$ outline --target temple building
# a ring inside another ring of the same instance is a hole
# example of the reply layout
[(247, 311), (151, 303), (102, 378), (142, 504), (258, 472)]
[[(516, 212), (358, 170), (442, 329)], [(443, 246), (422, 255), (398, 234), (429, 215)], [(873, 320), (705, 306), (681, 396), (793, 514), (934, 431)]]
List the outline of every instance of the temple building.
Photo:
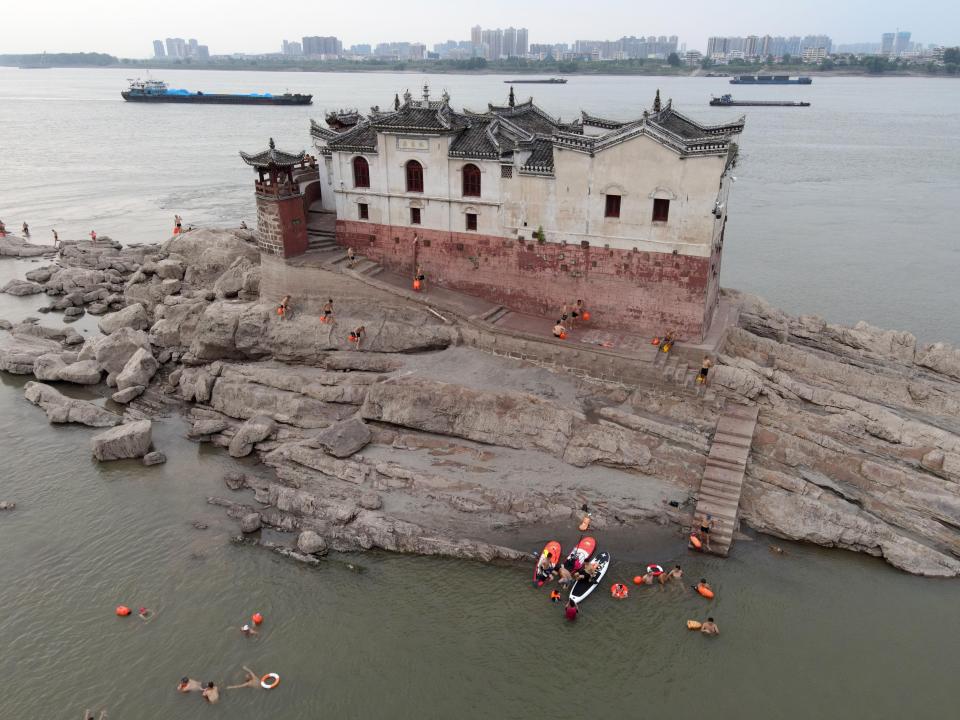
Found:
[(311, 122), (311, 134), (320, 157), (319, 195), (323, 210), (336, 213), (336, 242), (399, 272), (411, 272), (421, 265), (431, 283), (482, 297), (515, 310), (556, 319), (562, 306), (582, 298), (600, 327), (646, 333), (675, 329), (683, 339), (699, 340), (706, 334), (718, 301), (718, 284), (729, 188), (743, 121), (709, 126), (690, 119), (656, 97), (652, 108), (634, 120), (618, 121), (583, 113), (575, 122), (563, 123), (529, 101), (516, 103), (512, 88), (507, 105), (489, 105), (485, 111), (454, 110), (446, 93), (434, 101), (425, 85), (421, 97), (395, 97), (391, 110), (328, 120), (329, 128)]

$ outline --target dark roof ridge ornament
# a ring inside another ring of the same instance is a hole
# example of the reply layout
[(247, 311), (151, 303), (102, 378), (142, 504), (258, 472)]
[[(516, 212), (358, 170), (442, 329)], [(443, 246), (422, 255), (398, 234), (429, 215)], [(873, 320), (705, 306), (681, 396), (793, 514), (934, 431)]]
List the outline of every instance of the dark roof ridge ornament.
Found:
[(659, 87), (656, 92), (655, 98), (653, 106), (653, 112), (658, 114), (661, 110), (661, 101)]
[(441, 96), (441, 99), (444, 105), (449, 105), (450, 100), (450, 96), (446, 89), (445, 88)]
[(511, 84), (509, 92), (508, 103), (509, 107), (515, 107), (515, 99), (514, 88)]
[(408, 87), (408, 89), (406, 89), (403, 96), (404, 104), (409, 104), (412, 100), (412, 96), (410, 92)]
[(399, 95), (398, 93), (395, 93), (394, 104), (394, 110), (397, 111), (400, 109), (401, 104), (400, 100)]
[(276, 148), (275, 142), (273, 138), (271, 137), (270, 136), (268, 145), (270, 150), (275, 150)]

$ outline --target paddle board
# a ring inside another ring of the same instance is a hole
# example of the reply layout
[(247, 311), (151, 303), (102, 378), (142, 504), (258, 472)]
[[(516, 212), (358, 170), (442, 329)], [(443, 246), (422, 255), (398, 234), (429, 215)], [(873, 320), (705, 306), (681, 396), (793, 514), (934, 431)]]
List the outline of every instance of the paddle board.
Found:
[(541, 573), (540, 568), (540, 557), (548, 554), (551, 565), (556, 566), (559, 562), (562, 555), (562, 548), (559, 542), (555, 541), (550, 541), (545, 546), (540, 556), (537, 560), (534, 571), (534, 583), (537, 587), (541, 587), (547, 580), (548, 574)]
[(609, 553), (603, 552), (596, 557), (598, 564), (597, 572), (593, 580), (581, 579), (577, 581), (571, 589), (569, 598), (578, 604), (591, 594), (599, 585), (603, 578), (609, 565), (610, 559)]
[(582, 567), (586, 560), (592, 556), (596, 547), (596, 542), (593, 537), (589, 536), (581, 539), (580, 541), (570, 553), (564, 561), (564, 567), (568, 570), (572, 572)]

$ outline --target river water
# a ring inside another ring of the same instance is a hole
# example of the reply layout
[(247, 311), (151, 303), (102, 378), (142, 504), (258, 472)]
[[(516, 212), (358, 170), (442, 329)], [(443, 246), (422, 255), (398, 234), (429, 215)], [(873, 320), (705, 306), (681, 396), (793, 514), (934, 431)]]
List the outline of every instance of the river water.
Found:
[[(576, 625), (528, 585), (529, 569), (376, 554), (333, 559), (309, 569), (259, 549), (231, 545), (237, 526), (205, 498), (228, 494), (220, 477), (239, 462), (185, 439), (185, 427), (176, 416), (155, 422), (155, 440), (170, 462), (147, 470), (137, 462), (96, 463), (89, 458), (89, 428), (52, 426), (22, 397), (23, 378), (0, 374), (0, 499), (17, 501), (17, 510), (0, 514), (0, 673), (8, 682), (0, 698), (0, 718), (75, 719), (84, 707), (108, 707), (113, 720), (184, 718), (507, 718), (664, 715), (724, 718), (933, 718), (954, 713), (960, 583), (910, 577), (868, 557), (785, 543), (786, 555), (771, 554), (763, 537), (738, 542), (729, 560), (687, 555), (675, 534), (657, 528), (607, 546), (615, 558), (610, 580), (630, 578), (647, 562), (682, 563), (691, 581), (706, 575), (719, 593), (710, 605), (690, 592), (632, 589), (630, 599), (618, 603), (602, 592), (588, 600)], [(910, 328), (922, 335), (958, 339), (949, 309), (956, 302), (956, 252), (948, 198), (958, 190), (957, 93), (948, 81), (817, 79), (811, 89), (766, 89), (767, 94), (810, 96), (812, 109), (751, 113), (728, 236), (724, 283), (759, 292), (789, 308)], [(259, 148), (271, 134), (282, 148), (306, 147), (306, 121), (326, 107), (388, 103), (395, 89), (420, 84), (420, 76), (169, 72), (173, 85), (209, 90), (308, 90), (318, 95), (314, 109), (141, 107), (118, 102), (124, 71), (0, 71), (0, 216), (13, 226), (26, 217), (38, 235), (54, 225), (68, 236), (95, 229), (123, 240), (162, 240), (176, 211), (198, 225), (251, 219), (250, 178), (234, 151)], [(543, 107), (569, 117), (581, 106), (616, 117), (635, 113), (659, 85), (683, 107), (728, 89), (720, 79), (574, 78), (564, 87), (532, 86)], [(241, 665), (282, 675), (277, 691), (231, 690), (215, 708), (173, 691), (179, 676), (238, 683)], [(432, 80), (470, 108), (505, 93), (501, 78), (445, 76)], [(0, 318), (22, 319), (42, 303), (0, 294)], [(723, 635), (713, 640), (685, 631), (684, 620), (714, 615)], [(267, 617), (260, 637), (244, 640), (236, 628), (256, 609)], [(112, 615), (120, 603), (157, 611), (151, 623)], [(24, 261), (0, 260), (0, 285), (36, 265)], [(86, 317), (74, 327), (95, 334), (95, 319)], [(89, 390), (60, 388), (83, 398)]]

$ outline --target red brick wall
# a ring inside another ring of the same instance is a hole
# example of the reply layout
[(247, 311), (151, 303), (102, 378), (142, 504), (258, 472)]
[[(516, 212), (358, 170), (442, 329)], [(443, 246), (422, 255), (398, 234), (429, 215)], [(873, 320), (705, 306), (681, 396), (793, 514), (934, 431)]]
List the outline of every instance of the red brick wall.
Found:
[[(680, 339), (701, 339), (709, 318), (707, 300), (712, 278), (711, 265), (720, 259), (630, 251), (514, 240), (473, 233), (446, 232), (352, 221), (337, 220), (337, 242), (345, 247), (352, 246), (358, 254), (366, 255), (392, 270), (412, 274), (415, 261), (423, 265), (429, 283), (476, 295), (518, 311), (558, 318), (562, 304), (582, 299), (591, 312), (594, 327), (635, 332), (661, 333), (668, 328), (677, 329)], [(414, 249), (413, 235), (421, 238)]]
[(307, 225), (302, 196), (298, 195), (282, 198), (261, 195), (257, 195), (258, 227), (258, 245), (261, 251), (287, 258), (303, 254), (308, 249)]

